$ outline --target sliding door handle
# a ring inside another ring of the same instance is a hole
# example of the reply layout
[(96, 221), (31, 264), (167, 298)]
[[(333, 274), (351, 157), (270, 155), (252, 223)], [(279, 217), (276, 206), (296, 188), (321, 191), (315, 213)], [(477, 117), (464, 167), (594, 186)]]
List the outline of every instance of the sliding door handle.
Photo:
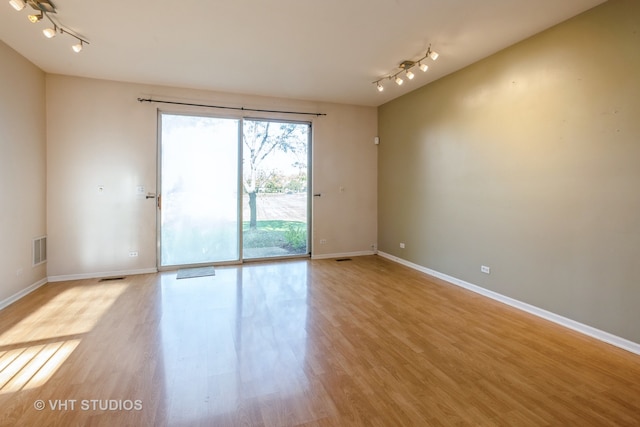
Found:
[(159, 194), (148, 192), (145, 197), (147, 199), (155, 199), (157, 196), (157, 208), (160, 209), (161, 209), (161, 194)]

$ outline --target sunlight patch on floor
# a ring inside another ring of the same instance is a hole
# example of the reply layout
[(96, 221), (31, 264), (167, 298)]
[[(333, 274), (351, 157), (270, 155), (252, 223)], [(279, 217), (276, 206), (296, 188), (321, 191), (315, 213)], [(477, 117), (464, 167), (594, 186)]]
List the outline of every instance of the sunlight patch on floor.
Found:
[(105, 283), (72, 287), (62, 292), (28, 315), (0, 335), (0, 395), (42, 386), (56, 373), (80, 343), (82, 338), (78, 336), (90, 332), (117, 299), (128, 287), (127, 283)]
[(0, 335), (0, 346), (7, 346), (86, 333), (92, 330), (103, 315), (126, 289), (128, 285), (121, 283), (117, 284), (110, 283), (106, 284), (95, 284), (74, 287), (64, 291)]
[(72, 340), (20, 348), (0, 353), (0, 394), (15, 392), (34, 388), (45, 384), (62, 365), (79, 344), (80, 339)]

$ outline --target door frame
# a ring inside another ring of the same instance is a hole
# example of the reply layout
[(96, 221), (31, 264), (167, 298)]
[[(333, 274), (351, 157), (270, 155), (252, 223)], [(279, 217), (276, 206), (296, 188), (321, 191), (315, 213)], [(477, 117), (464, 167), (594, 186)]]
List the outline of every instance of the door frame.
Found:
[[(169, 271), (183, 268), (224, 265), (239, 265), (244, 263), (299, 258), (310, 258), (312, 254), (312, 223), (313, 219), (312, 210), (313, 203), (312, 184), (312, 168), (313, 120), (294, 120), (275, 117), (275, 113), (267, 117), (247, 116), (232, 114), (213, 114), (203, 111), (194, 111), (190, 109), (170, 109), (166, 110), (157, 108), (157, 130), (156, 189), (155, 203), (156, 217), (156, 267), (158, 271)], [(170, 115), (195, 116), (238, 120), (237, 193), (237, 218), (238, 260), (166, 266), (161, 266), (161, 225), (162, 183), (162, 114)], [(243, 159), (244, 149), (243, 132), (244, 120), (267, 121), (275, 122), (304, 124), (308, 125), (307, 140), (307, 187), (306, 191), (307, 197), (307, 250), (305, 254), (297, 254), (285, 256), (245, 259), (243, 255), (243, 195), (244, 191), (243, 182)]]

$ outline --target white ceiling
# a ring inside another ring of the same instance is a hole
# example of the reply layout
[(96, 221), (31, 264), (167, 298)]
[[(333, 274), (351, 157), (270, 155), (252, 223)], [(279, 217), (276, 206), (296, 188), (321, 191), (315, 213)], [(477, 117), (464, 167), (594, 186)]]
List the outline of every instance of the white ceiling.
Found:
[[(319, 101), (376, 106), (450, 73), (599, 4), (605, 0), (237, 0), (132, 1), (128, 0), (51, 0), (59, 10), (53, 19), (91, 42), (81, 53), (75, 54), (70, 48), (75, 39), (61, 34), (49, 40), (41, 34), (48, 21), (32, 24), (27, 20), (30, 6), (18, 13), (4, 0), (0, 4), (0, 39), (46, 72), (112, 80)], [(402, 60), (414, 60), (424, 55), (429, 44), (441, 55), (426, 74), (415, 70), (416, 78), (400, 87), (386, 80), (385, 92), (379, 93), (371, 82), (393, 71)]]

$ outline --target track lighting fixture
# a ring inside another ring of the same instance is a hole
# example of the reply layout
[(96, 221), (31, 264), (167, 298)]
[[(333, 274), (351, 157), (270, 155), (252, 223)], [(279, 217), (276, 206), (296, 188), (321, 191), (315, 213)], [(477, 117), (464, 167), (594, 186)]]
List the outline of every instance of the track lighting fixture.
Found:
[(406, 60), (400, 63), (397, 68), (400, 70), (391, 73), (373, 82), (381, 93), (384, 89), (382, 82), (385, 80), (393, 80), (398, 86), (402, 85), (404, 81), (399, 76), (403, 71), (408, 79), (411, 80), (416, 76), (410, 69), (417, 65), (421, 71), (426, 72), (429, 68), (429, 66), (423, 62), (428, 58), (434, 61), (438, 58), (439, 54), (431, 49), (431, 46), (429, 46), (425, 55), (417, 60), (416, 61)]
[(55, 22), (49, 14), (57, 14), (56, 8), (50, 0), (9, 0), (9, 3), (15, 10), (20, 11), (27, 5), (40, 13), (28, 15), (29, 22), (36, 23), (46, 18), (49, 20), (52, 26), (44, 29), (43, 33), (45, 37), (50, 38), (55, 37), (57, 33), (66, 34), (77, 40), (76, 44), (72, 45), (72, 50), (77, 53), (81, 52), (85, 44), (89, 44), (89, 42), (83, 38), (59, 24), (56, 18)]

